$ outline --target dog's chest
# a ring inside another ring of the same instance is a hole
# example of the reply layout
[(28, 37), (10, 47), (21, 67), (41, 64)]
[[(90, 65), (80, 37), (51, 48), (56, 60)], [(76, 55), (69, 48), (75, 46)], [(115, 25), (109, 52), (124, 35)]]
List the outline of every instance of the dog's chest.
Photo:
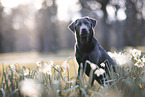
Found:
[(85, 53), (81, 53), (76, 51), (76, 55), (75, 53), (76, 57), (76, 59), (79, 64), (81, 63), (85, 64), (86, 60), (88, 60), (93, 63), (97, 63), (97, 58), (96, 54), (93, 53), (95, 52)]
[(88, 54), (86, 54), (76, 53), (76, 58), (79, 63), (85, 63), (85, 61), (90, 59)]

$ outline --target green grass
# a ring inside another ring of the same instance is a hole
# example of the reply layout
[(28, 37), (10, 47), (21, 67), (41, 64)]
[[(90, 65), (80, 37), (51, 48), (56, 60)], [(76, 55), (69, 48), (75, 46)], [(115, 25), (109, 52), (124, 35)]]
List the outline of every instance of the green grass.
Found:
[[(42, 61), (44, 62), (40, 62), (39, 67), (36, 63), (24, 64), (15, 64), (14, 67), (13, 67), (9, 65), (4, 65), (2, 64), (0, 68), (1, 72), (0, 74), (1, 78), (0, 91), (0, 97), (32, 97), (36, 96), (39, 97), (60, 97), (58, 96), (67, 97), (145, 97), (145, 66), (142, 66), (145, 62), (143, 62), (143, 55), (140, 55), (140, 52), (136, 51), (135, 54), (139, 54), (137, 56), (132, 53), (128, 51), (122, 51), (124, 52), (116, 53), (110, 53), (118, 65), (115, 66), (116, 70), (115, 74), (111, 68), (110, 73), (111, 78), (107, 77), (105, 80), (104, 86), (100, 86), (97, 82), (92, 86), (90, 85), (91, 77), (90, 78), (86, 77), (82, 72), (79, 78), (77, 78), (77, 65), (73, 58), (66, 58), (66, 60), (54, 60), (48, 63), (49, 62)], [(95, 70), (97, 69), (98, 70), (100, 68), (96, 68)], [(135, 63), (140, 62), (137, 64)], [(93, 63), (88, 64), (89, 65)]]
[[(70, 64), (70, 68), (68, 68), (70, 72), (69, 75), (71, 76), (75, 76), (77, 72), (77, 66), (78, 68), (76, 61), (75, 63), (75, 59), (73, 59), (67, 62)], [(32, 71), (35, 67), (36, 69), (37, 65), (36, 63), (22, 63), (20, 64), (13, 64), (16, 66), (22, 67), (23, 66), (31, 70), (29, 71)], [(10, 65), (6, 64), (1, 64), (0, 67), (0, 79), (2, 78), (3, 73), (3, 69), (4, 70), (8, 69), (9, 70), (8, 66)], [(60, 65), (61, 67), (61, 64), (66, 60), (63, 59), (61, 60), (54, 60), (54, 65)], [(1, 80), (0, 80), (0, 84), (1, 82)], [(66, 59), (67, 59), (67, 58), (66, 57)]]

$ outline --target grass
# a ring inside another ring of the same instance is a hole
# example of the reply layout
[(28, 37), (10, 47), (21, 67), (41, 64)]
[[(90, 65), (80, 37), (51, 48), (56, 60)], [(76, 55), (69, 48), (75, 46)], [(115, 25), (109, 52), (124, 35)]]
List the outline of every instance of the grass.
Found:
[[(73, 59), (67, 62), (70, 64), (70, 68), (68, 68), (70, 72), (71, 71), (69, 74), (71, 76), (75, 76), (77, 72), (77, 67), (78, 67), (75, 61), (75, 59)], [(16, 66), (22, 67), (23, 66), (27, 68), (31, 71), (38, 66), (37, 65), (36, 63), (22, 63), (20, 64), (13, 64)], [(9, 68), (8, 66), (10, 65), (7, 64), (1, 64), (0, 67), (0, 79), (2, 78), (3, 70), (4, 69), (5, 70)], [(65, 60), (64, 59), (58, 60), (54, 59), (54, 65), (61, 65)], [(44, 61), (42, 62), (46, 62), (48, 61)], [(1, 84), (1, 80), (0, 81)], [(67, 58), (66, 57), (66, 59), (67, 59)]]
[[(145, 64), (143, 56), (139, 50), (132, 50), (128, 51), (124, 51), (116, 53), (111, 53), (110, 51), (109, 55), (115, 60), (116, 64), (116, 72), (115, 72), (111, 69), (109, 73), (111, 78), (107, 77), (104, 80), (105, 82), (103, 86), (101, 86), (96, 82), (93, 87), (90, 85), (91, 77), (90, 78), (86, 77), (84, 73), (81, 73), (80, 77), (77, 77), (77, 65), (73, 58), (66, 58), (66, 60), (55, 60), (47, 62), (48, 61), (40, 61), (36, 63), (25, 64), (5, 65), (2, 64), (0, 68), (1, 72), (0, 74), (1, 78), (0, 87), (1, 88), (0, 93), (0, 97), (54, 97), (60, 97), (58, 96), (67, 97), (145, 97), (145, 71), (144, 64)], [(91, 66), (92, 63), (87, 64)], [(95, 70), (98, 70), (97, 66)]]

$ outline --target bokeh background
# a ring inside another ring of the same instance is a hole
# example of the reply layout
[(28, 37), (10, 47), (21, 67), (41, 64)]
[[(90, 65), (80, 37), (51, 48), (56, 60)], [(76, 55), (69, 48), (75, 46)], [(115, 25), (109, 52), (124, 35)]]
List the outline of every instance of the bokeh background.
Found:
[[(84, 16), (88, 16), (93, 18), (97, 20), (97, 25), (95, 28), (95, 35), (99, 42), (104, 48), (104, 49), (108, 51), (112, 49), (121, 50), (128, 46), (135, 47), (139, 47), (143, 49), (145, 45), (145, 0), (0, 0), (0, 53), (21, 52), (38, 52), (47, 54), (51, 52), (55, 53), (62, 50), (69, 50), (73, 51), (75, 40), (73, 33), (68, 30), (68, 25), (76, 19)], [(64, 52), (68, 54), (68, 52)]]

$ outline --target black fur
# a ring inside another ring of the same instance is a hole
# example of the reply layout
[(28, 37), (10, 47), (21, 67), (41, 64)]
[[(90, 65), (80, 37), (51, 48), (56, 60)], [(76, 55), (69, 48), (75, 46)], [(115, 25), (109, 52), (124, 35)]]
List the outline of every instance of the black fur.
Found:
[[(86, 60), (88, 60), (93, 63), (99, 65), (97, 66), (101, 67), (100, 64), (105, 61), (107, 60), (108, 62), (108, 67), (112, 66), (110, 65), (114, 66), (114, 62), (113, 60), (99, 44), (95, 37), (94, 36), (94, 28), (96, 24), (96, 20), (92, 19), (88, 17), (83, 17), (85, 18), (78, 19), (74, 22), (69, 25), (69, 29), (76, 34), (76, 40), (75, 49), (75, 53), (76, 59), (79, 65), (78, 73), (78, 77), (79, 76), (81, 68), (82, 68), (80, 65), (81, 65), (81, 62), (83, 64), (83, 70), (87, 76), (89, 76), (91, 71), (91, 68), (89, 64), (86, 64)], [(93, 74), (93, 79), (91, 83), (93, 85), (95, 79), (99, 84), (103, 85), (102, 84), (104, 83), (103, 78), (103, 76), (101, 75), (98, 77), (97, 75)], [(83, 30), (81, 34), (80, 35), (81, 30), (80, 32), (81, 29), (79, 29), (81, 26), (87, 24), (84, 22), (88, 22), (87, 25), (87, 26), (89, 30), (89, 32), (87, 32), (87, 29), (84, 33)], [(104, 69), (108, 74), (108, 69), (106, 65)], [(85, 33), (85, 34), (83, 37), (82, 35)], [(78, 27), (79, 22), (80, 24)]]

